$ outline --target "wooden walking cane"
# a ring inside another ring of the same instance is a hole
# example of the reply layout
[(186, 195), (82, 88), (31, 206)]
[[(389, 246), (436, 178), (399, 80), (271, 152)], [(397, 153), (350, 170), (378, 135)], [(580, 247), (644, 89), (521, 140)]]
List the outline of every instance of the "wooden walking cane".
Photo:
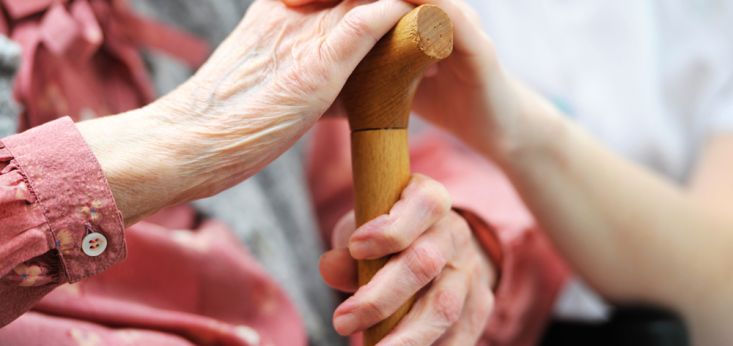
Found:
[[(347, 112), (351, 131), (353, 176), (355, 193), (355, 209), (357, 226), (388, 212), (397, 200), (410, 179), (409, 156), (407, 129), (412, 100), (422, 75), (430, 65), (450, 55), (453, 47), (453, 28), (450, 19), (440, 8), (432, 5), (423, 5), (413, 10), (400, 20), (394, 28), (381, 39), (355, 70), (347, 82), (342, 94), (344, 105)], [(364, 337), (364, 346), (374, 345), (386, 335), (411, 308), (412, 299), (390, 317), (366, 331)], [(388, 258), (360, 262), (358, 266), (359, 284), (365, 285), (386, 262)]]

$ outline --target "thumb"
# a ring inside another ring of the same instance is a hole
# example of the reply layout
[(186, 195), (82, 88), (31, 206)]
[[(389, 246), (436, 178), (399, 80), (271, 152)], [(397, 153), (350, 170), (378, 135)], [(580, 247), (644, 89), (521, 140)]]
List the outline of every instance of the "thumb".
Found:
[(338, 249), (344, 249), (348, 247), (349, 239), (356, 229), (355, 214), (353, 210), (352, 211), (343, 216), (336, 224), (334, 228), (333, 232), (331, 236), (332, 243), (332, 247)]
[(381, 37), (385, 35), (401, 18), (411, 10), (412, 6), (399, 0), (383, 0), (357, 6), (348, 11), (319, 47), (319, 55), (323, 63), (336, 68), (333, 76), (345, 82), (348, 77)]
[(333, 249), (323, 254), (320, 259), (319, 264), (321, 275), (327, 285), (335, 289), (346, 292), (354, 292), (358, 286), (357, 281), (357, 269), (356, 262), (351, 256), (347, 248), (348, 240), (356, 228), (354, 212), (352, 211), (341, 218), (337, 223), (334, 229), (332, 236)]
[(329, 286), (335, 289), (345, 292), (354, 292), (358, 287), (358, 274), (356, 261), (350, 255), (348, 249), (342, 248), (328, 251), (321, 256), (319, 263), (319, 269), (324, 282)]

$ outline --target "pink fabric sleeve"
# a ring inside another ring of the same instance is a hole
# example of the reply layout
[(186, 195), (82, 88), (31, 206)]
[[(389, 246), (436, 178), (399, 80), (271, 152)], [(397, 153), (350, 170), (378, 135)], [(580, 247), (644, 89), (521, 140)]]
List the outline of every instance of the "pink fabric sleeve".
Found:
[[(552, 312), (556, 297), (568, 276), (568, 269), (538, 227), (507, 179), (497, 167), (467, 149), (447, 135), (432, 131), (411, 142), (411, 163), (413, 172), (424, 174), (442, 183), (451, 193), (454, 207), (478, 216), (485, 222), (471, 224), (475, 232), (495, 232), (500, 244), (503, 257), (502, 278), (496, 293), (495, 308), (479, 345), (500, 345), (525, 346), (536, 345)], [(340, 217), (352, 208), (352, 201), (349, 132), (344, 120), (324, 120), (315, 130), (309, 154), (309, 181), (325, 242), (329, 245), (332, 228)]]
[[(0, 298), (0, 326), (4, 326), (27, 310), (36, 302), (61, 283), (74, 282), (103, 271), (126, 257), (123, 220), (105, 178), (98, 163), (71, 120), (66, 117), (0, 140)], [(106, 248), (98, 256), (89, 256), (82, 248), (82, 239), (91, 233), (100, 233), (97, 242), (106, 242)]]

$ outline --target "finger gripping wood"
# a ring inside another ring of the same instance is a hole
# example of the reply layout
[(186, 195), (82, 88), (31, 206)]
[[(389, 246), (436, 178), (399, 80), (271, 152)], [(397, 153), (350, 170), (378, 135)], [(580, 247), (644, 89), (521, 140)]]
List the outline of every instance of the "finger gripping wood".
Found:
[[(402, 18), (392, 30), (381, 39), (355, 70), (345, 85), (342, 96), (352, 132), (352, 161), (355, 196), (356, 225), (360, 225), (388, 212), (397, 200), (410, 178), (407, 130), (411, 103), (421, 77), (430, 65), (450, 55), (453, 45), (453, 28), (450, 19), (440, 8), (432, 5), (424, 5), (415, 9)], [(366, 331), (364, 337), (364, 345), (374, 345), (386, 335), (410, 309), (412, 299), (388, 318)], [(359, 262), (359, 285), (365, 285), (389, 258), (375, 260)]]

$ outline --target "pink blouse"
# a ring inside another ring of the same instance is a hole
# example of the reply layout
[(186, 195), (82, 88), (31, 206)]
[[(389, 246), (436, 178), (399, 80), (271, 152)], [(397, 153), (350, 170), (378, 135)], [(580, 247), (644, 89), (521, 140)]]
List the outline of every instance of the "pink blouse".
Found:
[(100, 167), (69, 118), (65, 118), (0, 141), (0, 276), (2, 280), (0, 286), (1, 302), (0, 325), (5, 325), (60, 283), (76, 282), (105, 270), (126, 257), (122, 219)]
[[(187, 206), (171, 208), (124, 231), (121, 217), (99, 165), (69, 118), (63, 118), (2, 140), (0, 145), (0, 298), (0, 345), (46, 344), (50, 339), (57, 345), (137, 345), (144, 340), (146, 345), (251, 345), (255, 344), (306, 345), (305, 329), (295, 309), (283, 292), (263, 271), (227, 227), (214, 221), (197, 223), (193, 209)], [(90, 248), (89, 239), (98, 240)]]

